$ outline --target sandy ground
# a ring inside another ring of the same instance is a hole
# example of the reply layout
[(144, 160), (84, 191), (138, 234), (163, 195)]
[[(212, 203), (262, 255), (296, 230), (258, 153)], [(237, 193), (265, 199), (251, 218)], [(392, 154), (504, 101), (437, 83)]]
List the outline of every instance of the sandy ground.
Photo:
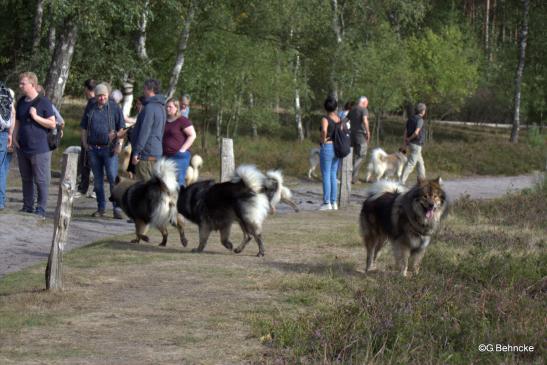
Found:
[[(53, 233), (53, 216), (57, 200), (59, 179), (52, 179), (48, 204), (47, 220), (43, 221), (38, 220), (34, 215), (17, 212), (22, 207), (22, 195), (21, 190), (16, 188), (8, 189), (8, 197), (7, 208), (0, 213), (0, 277), (8, 273), (16, 271), (41, 261), (46, 260), (50, 250)], [(101, 239), (115, 235), (133, 233), (134, 226), (124, 220), (117, 220), (110, 218), (93, 218), (89, 215), (96, 210), (96, 200), (83, 197), (75, 201), (72, 220), (70, 224), (67, 250), (82, 246)], [(538, 179), (538, 174), (510, 177), (477, 177), (454, 180), (445, 182), (445, 187), (452, 200), (468, 195), (472, 198), (483, 199), (493, 198), (504, 195), (508, 192), (519, 190), (533, 186)], [(321, 186), (319, 181), (313, 182), (305, 180), (289, 180), (288, 184), (292, 191), (294, 200), (302, 210), (316, 210), (321, 202)], [(359, 205), (364, 197), (364, 191), (368, 185), (364, 184), (353, 185), (352, 198), (352, 204)], [(288, 206), (281, 204), (278, 208), (278, 213), (284, 213), (293, 210)], [(111, 209), (108, 213), (111, 218)]]

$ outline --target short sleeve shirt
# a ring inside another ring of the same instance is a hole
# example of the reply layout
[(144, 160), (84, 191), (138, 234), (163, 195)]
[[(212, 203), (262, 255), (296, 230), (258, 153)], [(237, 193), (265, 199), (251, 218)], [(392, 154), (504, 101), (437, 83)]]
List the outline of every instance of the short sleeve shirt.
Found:
[(39, 96), (38, 99), (28, 101), (23, 97), (18, 101), (16, 109), (16, 118), (19, 122), (18, 134), (17, 139), (18, 140), (21, 152), (27, 155), (32, 155), (45, 153), (50, 151), (47, 140), (48, 128), (44, 127), (30, 117), (30, 109), (33, 105), (36, 108), (37, 114), (43, 118), (48, 118), (54, 115), (52, 104), (48, 98)]
[(366, 108), (362, 108), (358, 106), (354, 106), (350, 111), (347, 116), (350, 121), (351, 130), (352, 134), (356, 133), (360, 133), (364, 134), (366, 133), (365, 128), (363, 124), (363, 118), (368, 115), (368, 111)]
[(171, 156), (175, 154), (180, 150), (187, 139), (187, 135), (183, 130), (192, 125), (191, 121), (185, 117), (182, 116), (177, 119), (171, 122), (167, 121), (165, 127), (163, 138), (163, 153), (167, 156)]

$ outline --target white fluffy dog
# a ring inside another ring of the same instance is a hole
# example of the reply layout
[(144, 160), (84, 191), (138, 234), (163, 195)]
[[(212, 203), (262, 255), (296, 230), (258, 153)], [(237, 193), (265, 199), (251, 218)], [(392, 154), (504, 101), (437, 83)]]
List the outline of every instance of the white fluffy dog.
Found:
[(371, 159), (368, 166), (366, 181), (370, 182), (373, 177), (377, 180), (391, 176), (395, 174), (399, 180), (401, 176), (403, 168), (407, 161), (406, 150), (401, 148), (398, 152), (391, 154), (387, 154), (382, 148), (375, 148), (371, 154)]
[(185, 179), (186, 186), (188, 186), (194, 183), (198, 180), (199, 176), (199, 170), (203, 165), (203, 159), (198, 155), (194, 155), (191, 159), (190, 166), (188, 166)]

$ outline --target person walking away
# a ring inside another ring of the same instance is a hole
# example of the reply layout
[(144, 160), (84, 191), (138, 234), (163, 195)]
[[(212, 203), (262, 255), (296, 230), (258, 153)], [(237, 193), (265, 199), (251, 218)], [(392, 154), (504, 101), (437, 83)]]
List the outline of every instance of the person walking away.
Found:
[[(48, 130), (57, 127), (51, 101), (46, 97), (40, 96), (37, 90), (38, 82), (37, 76), (32, 72), (25, 72), (19, 75), (19, 86), (24, 96), (17, 101), (15, 128), (13, 134), (15, 136), (14, 143), (17, 149), (18, 162), (23, 186), (23, 203), (22, 212), (35, 213), (40, 219), (45, 219), (49, 186), (51, 175), (51, 154), (47, 138)], [(37, 204), (34, 210), (35, 194), (35, 185), (37, 192)]]
[(4, 84), (0, 82), (0, 210), (5, 209), (6, 197), (7, 179), (9, 172), (9, 168), (12, 156), (13, 148), (13, 132), (15, 125), (15, 111), (14, 92)]
[(366, 96), (361, 96), (358, 101), (358, 102), (350, 111), (347, 116), (350, 121), (350, 130), (351, 144), (353, 148), (353, 167), (352, 182), (353, 184), (358, 183), (358, 178), (361, 166), (365, 162), (370, 135), (368, 116), (368, 100)]
[(337, 173), (339, 161), (335, 154), (333, 145), (332, 136), (336, 124), (342, 122), (336, 112), (337, 106), (337, 101), (333, 96), (328, 96), (324, 103), (324, 107), (327, 114), (322, 117), (320, 129), (321, 136), (320, 145), (320, 165), (322, 176), (323, 198), (323, 203), (319, 209), (320, 211), (329, 210), (338, 210), (337, 199)]
[(426, 105), (423, 103), (417, 103), (415, 110), (415, 114), (407, 120), (404, 132), (404, 137), (403, 142), (405, 146), (408, 146), (409, 151), (407, 163), (404, 166), (400, 182), (405, 185), (407, 178), (417, 165), (418, 179), (426, 179), (425, 164), (422, 155), (422, 148), (425, 141), (425, 129), (423, 117), (425, 116), (426, 110)]
[(180, 105), (176, 99), (169, 99), (166, 104), (167, 121), (163, 137), (163, 155), (172, 160), (177, 164), (177, 180), (179, 186), (185, 186), (186, 171), (190, 163), (191, 155), (190, 148), (196, 138), (196, 132), (190, 120), (179, 113)]
[(155, 162), (162, 157), (163, 153), (162, 144), (164, 131), (166, 120), (165, 97), (160, 94), (160, 84), (158, 80), (153, 79), (149, 79), (144, 82), (143, 92), (146, 97), (142, 111), (139, 114), (132, 135), (132, 164), (135, 165), (136, 177), (145, 181), (151, 178), (152, 174), (152, 168)]
[[(109, 102), (109, 96), (108, 87), (104, 84), (98, 84), (95, 89), (95, 94), (96, 102), (90, 107), (80, 122), (82, 143), (87, 152), (91, 169), (94, 175), (94, 188), (96, 195), (98, 210), (91, 216), (98, 217), (96, 216), (105, 217), (106, 203), (104, 188), (104, 172), (105, 170), (110, 187), (110, 192), (113, 189), (118, 172), (118, 154), (120, 153), (123, 141), (119, 138), (125, 125), (122, 109), (115, 103)], [(121, 209), (113, 202), (113, 215), (115, 219), (123, 219)]]

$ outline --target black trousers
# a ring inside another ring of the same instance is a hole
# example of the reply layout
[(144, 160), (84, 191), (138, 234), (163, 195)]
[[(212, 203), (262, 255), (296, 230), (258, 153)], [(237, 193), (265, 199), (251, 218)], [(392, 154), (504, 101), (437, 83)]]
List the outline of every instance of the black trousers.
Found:
[(81, 153), (79, 154), (77, 170), (77, 174), (79, 178), (78, 191), (82, 194), (86, 194), (88, 190), (90, 181), (90, 165), (88, 161), (87, 152), (81, 143)]

